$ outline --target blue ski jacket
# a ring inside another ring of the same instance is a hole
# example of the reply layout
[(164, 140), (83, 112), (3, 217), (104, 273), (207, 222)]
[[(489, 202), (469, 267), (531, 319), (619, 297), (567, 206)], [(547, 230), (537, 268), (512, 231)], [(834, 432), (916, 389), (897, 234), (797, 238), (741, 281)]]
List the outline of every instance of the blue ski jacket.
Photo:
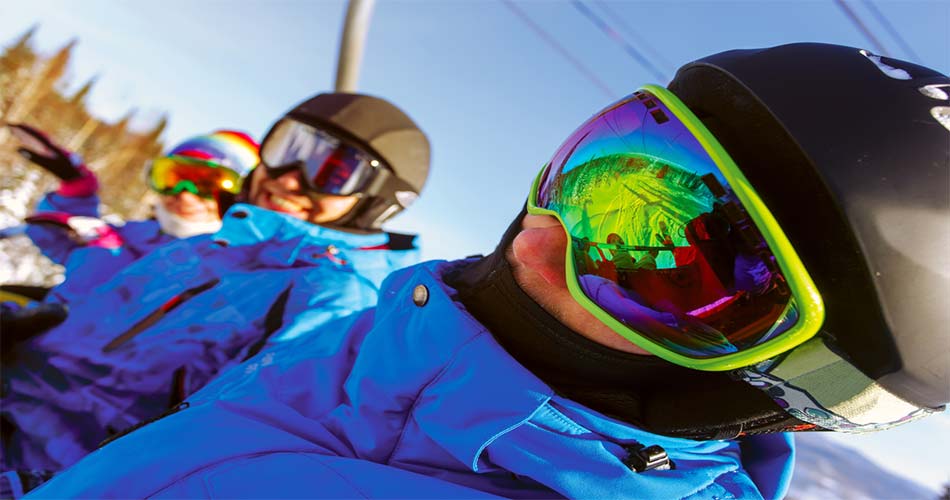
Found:
[[(64, 266), (67, 280), (51, 290), (45, 301), (50, 302), (67, 303), (78, 296), (82, 296), (97, 285), (103, 283), (124, 267), (155, 248), (177, 239), (165, 233), (155, 219), (128, 222), (123, 225), (108, 225), (112, 232), (119, 237), (117, 242), (114, 238), (106, 244), (76, 241), (65, 229), (32, 224), (28, 226), (26, 233), (43, 254), (56, 263)], [(99, 197), (95, 195), (80, 197), (67, 197), (53, 192), (47, 194), (38, 204), (36, 213), (59, 213), (74, 216), (99, 217)]]
[[(435, 479), (467, 491), (441, 490), (442, 497), (472, 497), (487, 494), (511, 498), (780, 498), (787, 490), (794, 452), (790, 435), (780, 434), (752, 437), (737, 441), (696, 441), (655, 435), (562, 397), (507, 354), (488, 331), (452, 298), (455, 293), (440, 278), (454, 263), (431, 262), (394, 273), (383, 285), (379, 306), (335, 321), (282, 345), (271, 347), (211, 382), (171, 414), (107, 444), (35, 491), (33, 497), (147, 497), (151, 498), (270, 497), (399, 497), (430, 496)], [(661, 446), (673, 461), (673, 469), (636, 472), (629, 466), (632, 450), (651, 445)], [(412, 474), (380, 473), (380, 467)]]
[[(17, 346), (15, 361), (1, 366), (3, 387), (0, 414), (14, 430), (3, 434), (2, 466), (6, 469), (62, 469), (95, 448), (106, 437), (166, 411), (206, 383), (221, 370), (238, 363), (267, 343), (279, 343), (328, 321), (375, 304), (381, 277), (417, 258), (417, 249), (391, 250), (387, 243), (395, 237), (386, 233), (354, 234), (313, 225), (279, 213), (247, 205), (235, 205), (225, 215), (223, 228), (216, 234), (177, 240), (156, 249), (118, 272), (114, 277), (71, 302), (67, 319), (56, 327)], [(296, 329), (278, 331), (283, 323), (293, 324)]]

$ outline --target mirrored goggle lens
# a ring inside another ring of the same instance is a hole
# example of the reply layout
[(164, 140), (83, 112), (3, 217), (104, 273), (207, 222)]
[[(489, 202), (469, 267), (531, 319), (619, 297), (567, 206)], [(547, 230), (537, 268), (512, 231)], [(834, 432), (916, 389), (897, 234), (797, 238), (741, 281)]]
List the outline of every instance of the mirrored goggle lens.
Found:
[(203, 161), (172, 157), (163, 157), (153, 161), (149, 177), (152, 188), (161, 194), (172, 195), (185, 191), (207, 198), (213, 198), (219, 191), (224, 191), (237, 194), (240, 190), (241, 178), (237, 173), (227, 168), (214, 165)]
[(375, 177), (383, 166), (381, 162), (368, 154), (315, 127), (289, 119), (285, 119), (278, 123), (262, 145), (261, 156), (263, 163), (269, 168), (275, 169), (298, 163), (302, 175), (311, 189), (320, 193), (336, 195), (349, 195), (363, 191)]
[(558, 213), (570, 234), (572, 263), (580, 289), (594, 304), (630, 330), (679, 355), (694, 358), (713, 358), (745, 350), (782, 335), (798, 322), (798, 306), (772, 251), (713, 159), (683, 122), (657, 96), (643, 90), (594, 116), (568, 139), (539, 178), (535, 205)]

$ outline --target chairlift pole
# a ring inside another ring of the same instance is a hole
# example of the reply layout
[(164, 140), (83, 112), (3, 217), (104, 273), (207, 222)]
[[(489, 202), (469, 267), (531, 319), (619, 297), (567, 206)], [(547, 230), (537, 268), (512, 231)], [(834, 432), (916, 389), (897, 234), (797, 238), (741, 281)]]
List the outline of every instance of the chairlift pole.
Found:
[(356, 91), (366, 35), (375, 0), (349, 0), (341, 38), (335, 87), (335, 92), (352, 92)]

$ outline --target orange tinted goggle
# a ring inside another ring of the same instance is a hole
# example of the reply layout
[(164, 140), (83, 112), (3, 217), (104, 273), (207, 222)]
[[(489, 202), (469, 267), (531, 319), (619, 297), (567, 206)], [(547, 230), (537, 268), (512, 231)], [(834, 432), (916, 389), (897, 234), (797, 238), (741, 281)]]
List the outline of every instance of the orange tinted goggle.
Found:
[(186, 191), (204, 198), (213, 198), (220, 192), (239, 193), (241, 186), (241, 177), (234, 170), (206, 161), (173, 156), (160, 158), (153, 161), (148, 176), (150, 187), (157, 192), (164, 195), (174, 195)]

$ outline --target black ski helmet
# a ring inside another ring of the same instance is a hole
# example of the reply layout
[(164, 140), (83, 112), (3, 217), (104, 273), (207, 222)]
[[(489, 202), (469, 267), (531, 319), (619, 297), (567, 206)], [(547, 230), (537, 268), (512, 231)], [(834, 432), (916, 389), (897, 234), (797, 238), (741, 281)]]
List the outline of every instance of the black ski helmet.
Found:
[[(422, 190), (428, 175), (430, 158), (430, 151), (428, 139), (411, 118), (393, 104), (381, 98), (363, 94), (341, 93), (322, 93), (302, 102), (286, 113), (285, 117), (319, 128), (349, 142), (359, 146), (385, 162), (395, 175), (388, 182), (371, 186), (371, 191), (361, 193), (360, 199), (351, 211), (338, 220), (325, 225), (360, 231), (378, 231), (381, 224), (411, 204)], [(263, 144), (272, 131), (273, 127), (265, 137)]]
[(950, 194), (950, 79), (934, 70), (849, 47), (814, 43), (797, 43), (768, 49), (727, 51), (682, 66), (668, 88), (694, 112), (722, 143), (781, 225), (814, 280), (827, 307), (822, 333), (831, 340), (835, 351), (886, 390), (921, 407), (938, 408), (950, 402)]

